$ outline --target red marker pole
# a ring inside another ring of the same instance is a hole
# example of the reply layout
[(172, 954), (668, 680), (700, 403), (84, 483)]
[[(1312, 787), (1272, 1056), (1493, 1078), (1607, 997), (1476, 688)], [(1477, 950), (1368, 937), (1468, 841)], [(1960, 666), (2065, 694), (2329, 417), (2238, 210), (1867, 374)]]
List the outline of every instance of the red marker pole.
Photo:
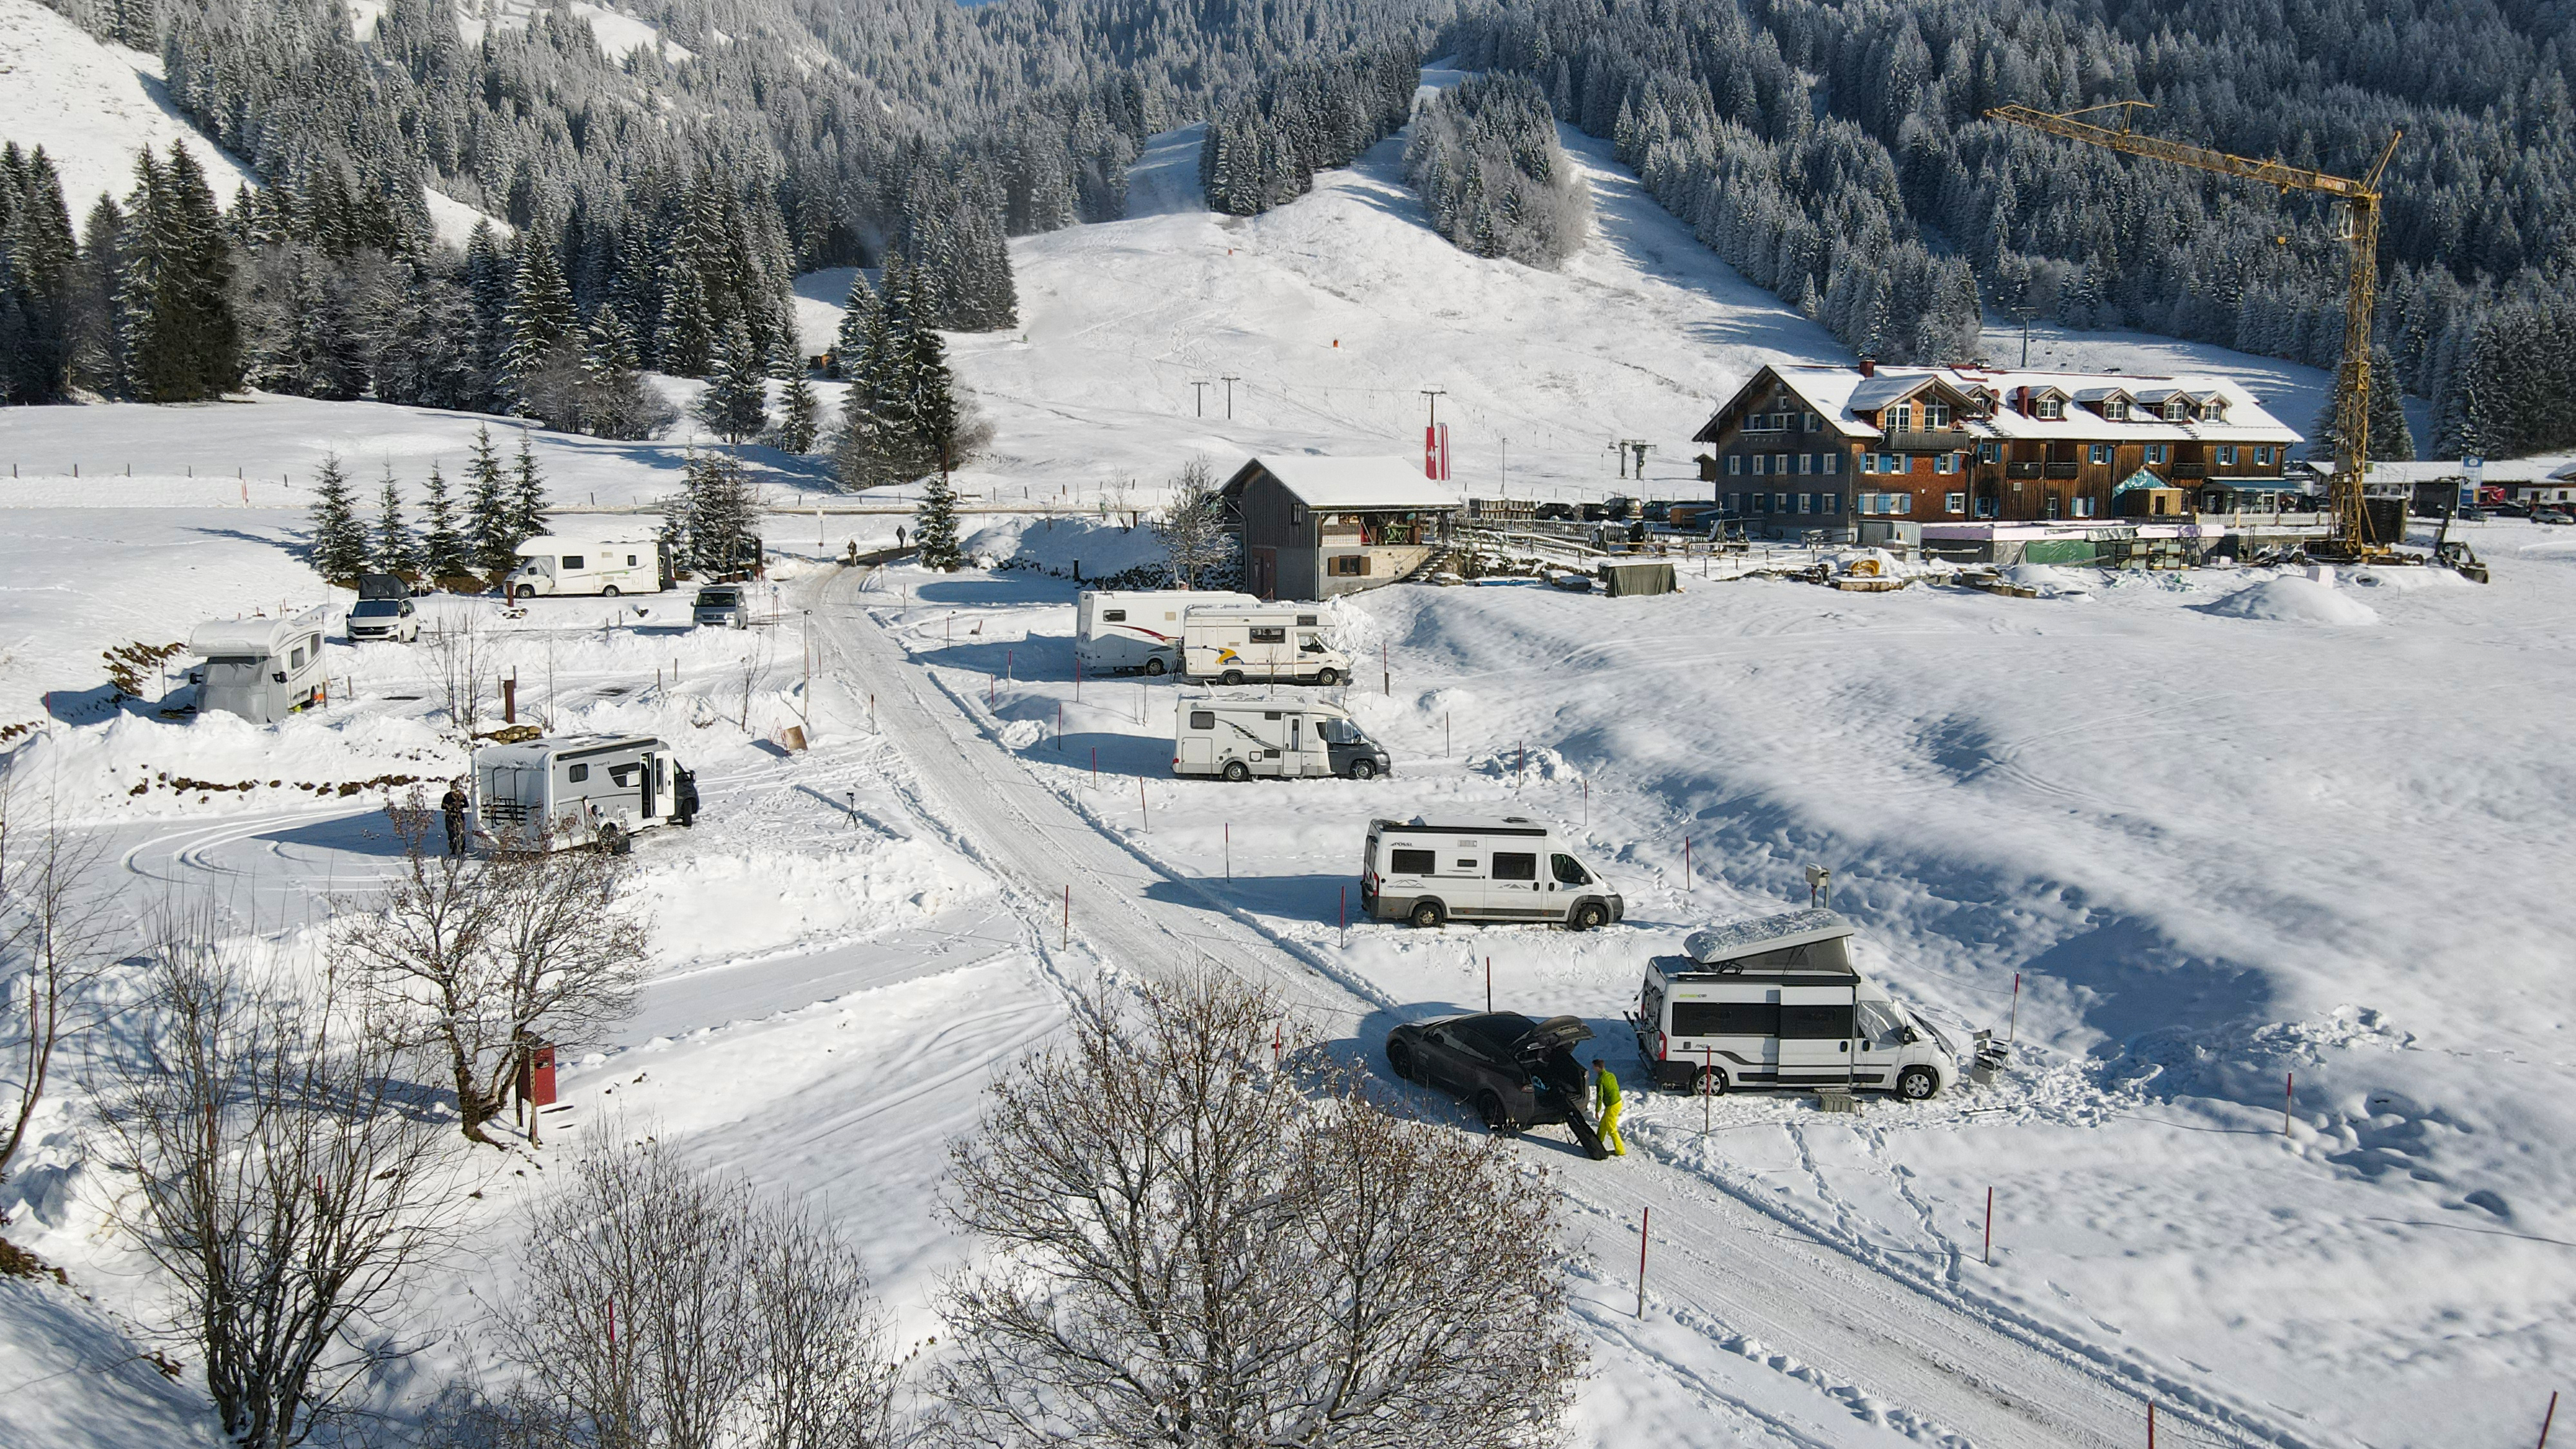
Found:
[(1700, 1084), (1703, 1101), (1703, 1137), (1711, 1131), (1711, 1118), (1714, 1090), (1713, 1047), (1704, 1047), (1704, 1069)]
[(1070, 887), (1068, 883), (1064, 889), (1062, 925), (1062, 947), (1069, 949)]
[(1991, 1250), (1994, 1192), (1991, 1186), (1987, 1189), (1984, 1234), (1984, 1264), (1991, 1267)]
[(1140, 829), (1150, 831), (1149, 809), (1146, 796), (1145, 781), (1140, 774), (1139, 779), (1140, 813)]
[(1487, 1009), (1489, 1015), (1493, 1010), (1492, 971), (1491, 956), (1485, 957)]
[(2553, 1391), (2541, 1431), (2538, 1449), (2546, 1449), (2555, 1409), (2560, 1394)]
[(2012, 996), (2010, 1025), (2008, 1031), (2008, 1045), (2017, 1040), (2017, 1025), (2018, 1003), (2021, 987), (2021, 973), (2015, 972)]
[(1224, 847), (1225, 877), (1229, 883), (1231, 879), (1230, 858), (1230, 822), (1224, 825)]
[(1092, 784), (1095, 789), (1098, 785), (1097, 746), (1091, 748), (1091, 759), (1092, 765), (1091, 772), (1093, 777)]
[(1642, 1320), (1645, 1297), (1648, 1239), (1651, 1217), (1651, 1205), (1641, 1208), (1640, 1245), (1640, 1265), (1639, 1269), (1636, 1317)]
[(1692, 848), (1691, 836), (1685, 835), (1685, 890), (1686, 898), (1691, 892), (1693, 881)]
[(1337, 896), (1337, 925), (1340, 933), (1342, 945), (1347, 948), (1347, 884), (1339, 888)]
[(2148, 1449), (2154, 1449), (2156, 1442), (2157, 1408), (2154, 1401), (2149, 1401), (2147, 1420), (2147, 1441)]
[(1056, 730), (1056, 748), (1061, 752), (1063, 732), (1063, 704), (1059, 702), (1057, 711)]
[(2294, 1073), (2286, 1073), (2285, 1078), (2284, 1133), (2285, 1137), (2291, 1134), (2292, 1118), (2295, 1097)]

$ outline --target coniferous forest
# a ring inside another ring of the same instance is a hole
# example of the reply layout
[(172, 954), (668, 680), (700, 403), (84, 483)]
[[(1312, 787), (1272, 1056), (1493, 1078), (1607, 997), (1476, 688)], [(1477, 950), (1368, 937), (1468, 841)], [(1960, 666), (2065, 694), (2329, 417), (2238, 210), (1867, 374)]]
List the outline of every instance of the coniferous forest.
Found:
[[(2059, 111), (2124, 98), (2154, 102), (2135, 124), (2164, 136), (2356, 174), (2405, 126), (2388, 179), (2379, 339), (2408, 390), (2433, 399), (2435, 452), (2510, 455), (2576, 444), (2576, 127), (2567, 78), (2576, 12), (2552, 1), (2111, 0), (2072, 10), (2031, 0), (1287, 0), (1257, 9), (1205, 0), (867, 0), (662, 0), (628, 7), (666, 40), (612, 60), (567, 12), (461, 29), (447, 0), (396, 0), (363, 36), (329, 0), (53, 0), (92, 32), (163, 54), (174, 101), (271, 184), (223, 199), (180, 157), (149, 158), (127, 196), (66, 198), (39, 157), (0, 156), (0, 397), (45, 402), (72, 390), (172, 400), (239, 386), (487, 409), (618, 435), (658, 425), (633, 372), (713, 373), (735, 334), (772, 369), (791, 366), (786, 283), (798, 270), (906, 258), (914, 315), (948, 330), (1010, 327), (1017, 309), (1004, 238), (1123, 214), (1125, 169), (1148, 134), (1207, 119), (1202, 179), (1217, 210), (1248, 215), (1279, 204), (1405, 122), (1416, 56), (1527, 79), (1557, 119), (1600, 137), (1720, 256), (1858, 349), (1893, 361), (1972, 356), (1981, 320), (2025, 309), (2079, 327), (2134, 326), (2331, 368), (2339, 361), (2343, 252), (2327, 207), (2183, 169), (2091, 151), (1981, 118), (2005, 102)], [(434, 241), (424, 186), (504, 221), (455, 250)]]
[(1535, 266), (1552, 267), (1581, 247), (1589, 211), (1589, 191), (1574, 174), (1558, 142), (1555, 119), (1544, 93), (1526, 76), (1494, 75), (1470, 79), (1436, 96), (1417, 117), (1404, 159), (1406, 177), (1422, 195), (1435, 226), (1455, 244), (1480, 256), (1503, 257)]

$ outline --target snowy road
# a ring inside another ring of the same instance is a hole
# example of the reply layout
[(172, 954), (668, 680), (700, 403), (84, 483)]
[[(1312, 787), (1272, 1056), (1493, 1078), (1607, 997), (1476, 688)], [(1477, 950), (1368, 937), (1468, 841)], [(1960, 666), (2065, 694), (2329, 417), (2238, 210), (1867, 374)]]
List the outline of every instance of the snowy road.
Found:
[[(1602, 1249), (1606, 1276), (1578, 1295), (1595, 1332), (1623, 1340), (1721, 1418), (1773, 1442), (1807, 1445), (1889, 1442), (1889, 1431), (1916, 1442), (2038, 1449), (2138, 1443), (2151, 1397), (2167, 1426), (2196, 1428), (2205, 1442), (2298, 1445), (2308, 1440), (2202, 1388), (2168, 1382), (2116, 1351), (2021, 1323), (1948, 1287), (1937, 1274), (1905, 1275), (1846, 1252), (1787, 1215), (1758, 1211), (1711, 1182), (1639, 1155), (1615, 1167), (1562, 1173), (1577, 1225)], [(1278, 986), (1337, 1033), (1401, 1008), (1365, 980), (1339, 981), (1099, 832), (1023, 769), (867, 615), (861, 575), (841, 572), (812, 586), (845, 699), (824, 702), (860, 729), (870, 710), (909, 766), (916, 808), (1012, 888), (1035, 918), (1060, 912), (1070, 886), (1072, 929), (1107, 962), (1160, 976), (1206, 962)], [(1648, 1319), (1631, 1324), (1616, 1303), (1634, 1284), (1620, 1268), (1643, 1208), (1655, 1214)], [(1747, 1360), (1792, 1376), (1813, 1393), (1744, 1395), (1734, 1375), (1705, 1373), (1708, 1361)], [(1531, 1152), (1553, 1154), (1556, 1144), (1532, 1141)]]

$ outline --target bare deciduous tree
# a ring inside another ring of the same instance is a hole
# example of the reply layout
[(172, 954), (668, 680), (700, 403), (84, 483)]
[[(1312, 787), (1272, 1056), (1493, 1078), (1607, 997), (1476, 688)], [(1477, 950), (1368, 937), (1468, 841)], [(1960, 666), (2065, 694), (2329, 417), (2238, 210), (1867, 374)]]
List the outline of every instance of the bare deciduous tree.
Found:
[(768, 629), (762, 629), (755, 639), (746, 641), (745, 655), (732, 673), (737, 688), (739, 705), (738, 728), (748, 731), (748, 716), (756, 691), (774, 661), (776, 645)]
[(355, 1020), (336, 992), (306, 998), (253, 982), (226, 951), (209, 914), (167, 922), (149, 950), (148, 991), (138, 1032), (116, 1059), (101, 1116), (136, 1179), (115, 1205), (118, 1219), (175, 1287), (184, 1334), (203, 1356), (206, 1383), (227, 1437), (247, 1449), (287, 1449), (336, 1416), (365, 1383), (405, 1353), (392, 1331), (418, 1272), (445, 1242), (456, 1195), (446, 1135), (422, 1094), (403, 1079), (399, 1049)]
[(524, 1052), (539, 1040), (567, 1045), (631, 1012), (650, 941), (650, 923), (623, 895), (623, 860), (597, 850), (508, 849), (485, 855), (450, 855), (429, 847), (433, 815), (416, 801), (386, 810), (404, 850), (402, 865), (384, 893), (351, 902), (336, 931), (335, 945), (369, 989), (387, 1028), (409, 1044), (433, 1048), (446, 1059), (465, 1136), (490, 1144), (484, 1126), (501, 1114)]
[(7, 1059), (0, 1088), (15, 1094), (6, 1119), (0, 1121), (0, 1180), (4, 1180), (41, 1104), (59, 1050), (97, 1021), (93, 988), (115, 961), (117, 936), (107, 896), (89, 883), (104, 848), (97, 837), (82, 837), (63, 826), (48, 799), (38, 820), (32, 799), (13, 795), (0, 777), (0, 1041), (5, 1041)]
[(963, 1347), (933, 1373), (941, 1442), (1310, 1446), (1535, 1445), (1552, 1442), (1583, 1360), (1566, 1320), (1553, 1196), (1493, 1143), (1391, 1118), (1304, 1051), (1274, 1069), (1271, 1042), (1282, 1011), (1260, 991), (1215, 977), (1147, 990), (1131, 1018), (1103, 999), (1089, 1003), (1070, 1049), (1040, 1056), (994, 1083), (983, 1122), (953, 1148), (954, 1217), (995, 1249), (995, 1261), (950, 1283), (944, 1310)]
[(1174, 582), (1184, 589), (1197, 589), (1209, 572), (1226, 562), (1233, 555), (1234, 541), (1213, 471), (1205, 459), (1190, 459), (1172, 481), (1170, 501), (1152, 528), (1164, 548)]
[(457, 746), (470, 758), (482, 718), (485, 697), (496, 687), (497, 665), (494, 652), (478, 617), (467, 608), (445, 610), (424, 636), (440, 703)]
[(481, 1432), (445, 1434), (446, 1442), (568, 1443), (611, 1449), (705, 1449), (738, 1444), (768, 1449), (877, 1449), (889, 1442), (894, 1371), (886, 1358), (885, 1332), (857, 1254), (809, 1216), (693, 1167), (675, 1151), (649, 1138), (587, 1155), (530, 1216), (522, 1293), (497, 1320), (495, 1336), (521, 1381), (498, 1402), (449, 1417)]

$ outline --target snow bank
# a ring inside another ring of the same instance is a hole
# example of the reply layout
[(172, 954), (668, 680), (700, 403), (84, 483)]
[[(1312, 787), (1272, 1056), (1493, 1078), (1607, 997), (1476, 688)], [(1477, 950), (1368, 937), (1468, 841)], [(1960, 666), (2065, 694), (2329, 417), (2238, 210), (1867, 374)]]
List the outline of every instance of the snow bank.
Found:
[(2043, 598), (2090, 597), (2094, 586), (2093, 582), (2056, 566), (2043, 564), (2019, 563), (2002, 570), (2002, 577), (2011, 585), (2033, 589)]
[(1021, 560), (1047, 573), (1072, 578), (1077, 570), (1084, 579), (1097, 579), (1139, 567), (1161, 566), (1166, 553), (1150, 526), (1095, 519), (1011, 516), (983, 524), (962, 539), (963, 550), (972, 557), (1000, 562)]
[(2272, 578), (2243, 587), (2214, 602), (2200, 606), (2201, 611), (2218, 617), (2335, 626), (2360, 626), (2380, 623), (2379, 613), (2324, 580), (2293, 576)]

